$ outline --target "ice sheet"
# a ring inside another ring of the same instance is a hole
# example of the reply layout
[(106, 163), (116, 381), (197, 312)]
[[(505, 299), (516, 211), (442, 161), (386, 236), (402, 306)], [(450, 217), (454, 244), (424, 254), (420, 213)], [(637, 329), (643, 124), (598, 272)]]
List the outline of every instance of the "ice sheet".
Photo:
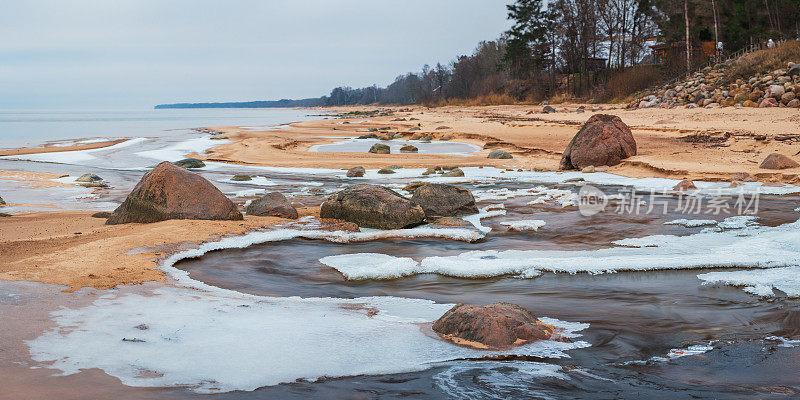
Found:
[[(320, 238), (331, 237), (340, 233), (282, 230), (227, 238), (176, 254), (164, 261), (161, 268), (172, 276), (180, 286), (165, 286), (148, 295), (107, 293), (85, 308), (65, 309), (53, 313), (55, 327), (28, 343), (33, 359), (70, 375), (91, 368), (99, 368), (130, 386), (153, 387), (181, 386), (205, 393), (245, 390), (302, 379), (396, 373), (420, 370), (451, 360), (509, 354), (554, 358), (568, 357), (565, 351), (590, 345), (582, 341), (538, 341), (506, 351), (490, 352), (463, 348), (437, 338), (428, 332), (429, 324), (452, 306), (419, 299), (376, 297), (350, 299), (289, 297), (285, 298), (260, 297), (214, 287), (192, 279), (188, 274), (173, 267), (175, 262), (221, 248), (243, 247), (262, 241), (288, 239), (306, 234)], [(560, 328), (562, 336), (576, 338), (589, 325), (548, 319), (545, 322)]]
[(568, 251), (542, 250), (515, 250), (499, 251), (493, 250), (471, 251), (452, 256), (440, 256), (423, 258), (418, 266), (408, 263), (399, 264), (381, 275), (376, 268), (368, 274), (358, 275), (351, 270), (352, 279), (385, 279), (422, 273), (433, 273), (449, 276), (469, 278), (479, 278), (506, 275), (516, 275), (522, 278), (538, 277), (543, 271), (575, 273), (583, 272), (597, 274), (628, 270), (633, 271), (719, 267), (777, 268), (800, 264), (800, 223), (795, 222), (775, 227), (749, 226), (735, 230), (711, 231), (685, 236), (657, 235), (619, 240), (614, 247), (595, 250)]

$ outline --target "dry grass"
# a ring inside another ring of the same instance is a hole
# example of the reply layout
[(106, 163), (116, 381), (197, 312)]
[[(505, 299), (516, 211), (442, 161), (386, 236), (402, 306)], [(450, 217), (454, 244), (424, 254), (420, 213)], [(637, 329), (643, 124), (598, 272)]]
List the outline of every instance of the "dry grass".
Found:
[(549, 99), (549, 103), (552, 104), (559, 104), (569, 102), (573, 102), (575, 101), (575, 97), (570, 95), (570, 94), (561, 93), (553, 96)]
[(740, 78), (747, 79), (755, 75), (766, 73), (779, 69), (787, 68), (787, 62), (800, 62), (800, 41), (789, 41), (778, 46), (772, 49), (760, 50), (743, 56), (733, 62), (726, 72), (727, 77), (731, 81)]
[(638, 66), (627, 68), (611, 76), (607, 83), (603, 86), (597, 88), (598, 91), (594, 98), (599, 101), (622, 102), (627, 101), (628, 98), (635, 93), (657, 84), (665, 80), (667, 76), (664, 70), (658, 66), (647, 65), (649, 66)]
[(521, 102), (506, 94), (498, 94), (494, 93), (492, 94), (484, 95), (473, 98), (454, 98), (441, 100), (430, 105), (433, 106), (439, 107), (448, 106), (476, 106), (499, 105), (506, 105), (521, 104)]

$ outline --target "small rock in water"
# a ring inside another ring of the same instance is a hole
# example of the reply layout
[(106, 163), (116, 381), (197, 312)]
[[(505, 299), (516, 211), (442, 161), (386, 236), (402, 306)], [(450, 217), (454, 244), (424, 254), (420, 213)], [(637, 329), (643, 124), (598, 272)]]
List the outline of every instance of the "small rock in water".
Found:
[(368, 152), (370, 153), (379, 154), (390, 154), (391, 151), (389, 146), (384, 144), (378, 143), (374, 143), (371, 147)]
[(750, 174), (746, 172), (739, 172), (741, 173), (736, 173), (731, 176), (731, 181), (749, 182), (753, 182), (757, 180)]
[(764, 169), (768, 169), (779, 170), (783, 169), (794, 168), (800, 166), (797, 162), (786, 156), (778, 153), (773, 153), (768, 156), (765, 159), (760, 165), (759, 168)]
[(381, 174), (394, 174), (395, 172), (394, 170), (387, 168), (382, 168), (376, 173)]
[(1, 196), (0, 199), (0, 206), (2, 206), (6, 205), (6, 203), (2, 198)]
[(402, 152), (411, 152), (415, 153), (418, 152), (418, 148), (412, 145), (406, 145), (400, 148), (401, 153)]
[(463, 171), (460, 168), (456, 168), (452, 170), (443, 174), (442, 173), (442, 177), (464, 177), (465, 175)]
[(543, 108), (542, 112), (546, 114), (553, 113), (554, 113), (557, 111), (551, 106), (548, 105)]
[(501, 150), (495, 150), (491, 152), (490, 152), (487, 158), (492, 159), (513, 159), (513, 156), (509, 153), (505, 151)]
[(432, 167), (430, 167), (426, 169), (427, 170), (423, 172), (422, 175), (428, 175), (435, 174), (437, 171), (437, 169)]
[(446, 227), (470, 228), (474, 228), (473, 224), (461, 218), (455, 217), (444, 217), (435, 219), (427, 223), (431, 225)]
[(266, 194), (250, 203), (247, 208), (247, 215), (264, 216), (271, 216), (290, 219), (297, 219), (298, 215), (297, 211), (286, 198), (285, 196), (278, 192), (272, 192)]
[(99, 182), (103, 180), (103, 179), (97, 175), (88, 173), (82, 175), (76, 179), (76, 182), (86, 182), (84, 183)]
[(377, 138), (377, 135), (374, 133), (368, 133), (368, 134), (357, 137), (357, 139), (370, 139)]
[(685, 179), (683, 180), (673, 187), (673, 190), (678, 191), (688, 191), (697, 190), (697, 188), (691, 180)]
[(594, 166), (592, 165), (590, 165), (585, 167), (580, 171), (583, 173), (592, 173), (596, 172), (596, 170)]
[(136, 326), (133, 328), (140, 330), (148, 330), (149, 328), (150, 327), (146, 324), (141, 324)]
[(198, 159), (192, 158), (187, 158), (174, 162), (173, 164), (179, 167), (185, 168), (192, 169), (202, 168), (206, 166), (204, 162)]
[(251, 181), (252, 179), (253, 178), (249, 175), (245, 174), (236, 174), (238, 175), (234, 175), (231, 179), (231, 181)]
[(411, 200), (420, 205), (424, 211), (426, 218), (434, 218), (456, 216), (474, 214), (478, 212), (473, 195), (466, 189), (454, 185), (442, 184), (429, 184), (422, 185), (415, 189)]
[(495, 303), (485, 306), (458, 304), (449, 310), (441, 317), (433, 323), (432, 329), (445, 339), (457, 344), (482, 349), (505, 349), (524, 344), (534, 340), (547, 340), (553, 337), (555, 328), (540, 321), (528, 310), (515, 304), (505, 303)]
[(365, 170), (363, 167), (359, 166), (358, 167), (354, 167), (349, 169), (346, 174), (346, 177), (363, 177), (365, 174)]

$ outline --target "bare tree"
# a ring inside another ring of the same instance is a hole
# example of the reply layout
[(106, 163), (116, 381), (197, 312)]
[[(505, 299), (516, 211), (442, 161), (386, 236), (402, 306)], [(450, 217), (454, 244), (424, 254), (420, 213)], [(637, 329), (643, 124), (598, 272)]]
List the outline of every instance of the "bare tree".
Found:
[(691, 56), (692, 48), (690, 38), (690, 29), (688, 9), (688, 0), (684, 0), (684, 9), (685, 31), (685, 37), (686, 59), (686, 66), (687, 74), (691, 73)]

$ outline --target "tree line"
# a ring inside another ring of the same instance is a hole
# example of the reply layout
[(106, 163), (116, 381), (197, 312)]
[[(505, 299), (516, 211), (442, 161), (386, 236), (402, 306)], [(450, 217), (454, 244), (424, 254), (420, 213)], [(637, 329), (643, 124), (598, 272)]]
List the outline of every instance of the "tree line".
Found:
[[(513, 26), (497, 40), (481, 42), (472, 54), (460, 56), (448, 65), (424, 66), (421, 71), (398, 76), (393, 83), (384, 88), (374, 86), (363, 88), (338, 87), (321, 101), (328, 106), (365, 104), (443, 104), (498, 95), (518, 101), (540, 99), (550, 96), (560, 83), (555, 81), (565, 74), (589, 75), (601, 69), (608, 73), (652, 62), (650, 45), (656, 42), (689, 43), (688, 49), (700, 42), (722, 43), (722, 52), (733, 52), (759, 40), (800, 37), (800, 0), (518, 0), (506, 7)], [(663, 76), (678, 73), (678, 69), (666, 69)], [(700, 62), (691, 55), (684, 62)]]
[[(363, 88), (337, 87), (326, 96), (299, 101), (261, 102), (269, 106), (332, 106), (378, 104), (454, 104), (472, 101), (477, 104), (543, 100), (557, 94), (560, 88), (576, 80), (592, 89), (605, 85), (629, 84), (629, 91), (641, 90), (643, 85), (651, 85), (653, 77), (665, 79), (685, 71), (702, 60), (692, 52), (692, 48), (702, 42), (712, 42), (712, 50), (722, 43), (722, 52), (734, 52), (752, 43), (771, 39), (800, 37), (800, 0), (517, 0), (506, 7), (513, 26), (498, 39), (479, 43), (472, 54), (459, 56), (447, 65), (423, 66), (422, 70), (401, 75), (385, 88), (375, 85)], [(677, 44), (686, 51), (684, 59), (664, 60), (657, 70), (643, 70), (640, 65), (653, 63), (650, 45), (656, 41)], [(590, 89), (589, 94), (603, 92)], [(240, 106), (254, 106), (252, 102)]]

